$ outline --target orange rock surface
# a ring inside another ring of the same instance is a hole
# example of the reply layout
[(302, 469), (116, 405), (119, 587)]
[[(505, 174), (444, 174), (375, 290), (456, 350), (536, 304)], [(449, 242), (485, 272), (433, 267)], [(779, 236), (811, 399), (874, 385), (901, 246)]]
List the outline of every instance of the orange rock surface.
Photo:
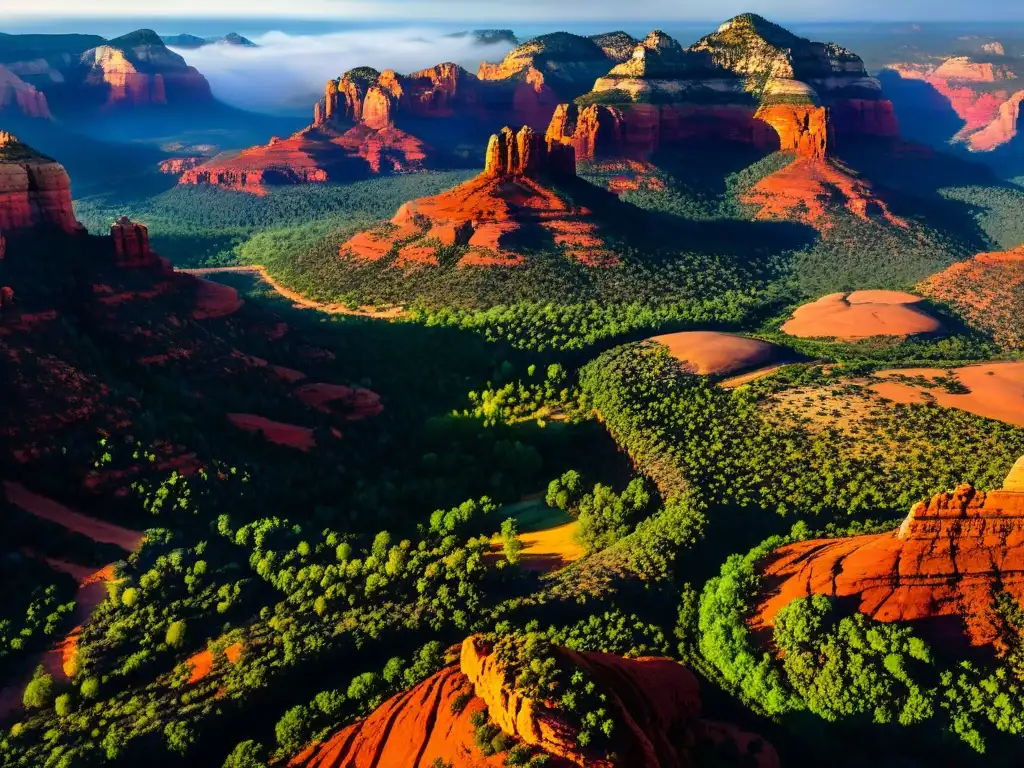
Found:
[(942, 331), (942, 324), (918, 305), (922, 300), (920, 296), (892, 291), (857, 291), (848, 294), (840, 293), (831, 294), (798, 308), (790, 319), (781, 327), (784, 333), (803, 338), (830, 338), (853, 340), (881, 336), (903, 337), (921, 334), (933, 334)]
[(756, 628), (770, 627), (778, 611), (794, 599), (819, 593), (854, 600), (858, 610), (880, 621), (919, 622), (920, 631), (945, 644), (999, 645), (1001, 623), (991, 604), (998, 591), (1006, 591), (1019, 601), (1024, 599), (1024, 494), (1020, 478), (1024, 465), (1019, 461), (1003, 489), (985, 493), (966, 485), (915, 506), (896, 532), (856, 537), (802, 541), (780, 548), (761, 563), (761, 595), (751, 624)]
[(0, 66), (0, 113), (15, 111), (24, 116), (48, 119), (52, 119), (45, 94), (19, 77), (4, 66)]
[(81, 232), (85, 230), (75, 219), (71, 202), (70, 180), (64, 168), (54, 161), (41, 155), (20, 142), (9, 133), (0, 131), (0, 230), (49, 226), (58, 227), (68, 232)]
[(489, 140), (484, 173), (445, 193), (403, 204), (388, 226), (355, 235), (339, 247), (340, 256), (370, 261), (380, 260), (396, 249), (398, 266), (437, 265), (436, 251), (442, 245), (466, 247), (459, 263), (460, 267), (517, 264), (525, 258), (513, 243), (524, 235), (564, 248), (569, 257), (594, 266), (612, 264), (616, 257), (607, 251), (591, 211), (566, 199), (544, 182), (551, 179), (574, 179), (575, 171), (571, 148), (551, 143), (528, 127), (516, 131), (507, 127)]
[[(562, 715), (509, 689), (503, 669), (482, 640), (472, 637), (463, 643), (459, 665), (440, 671), (407, 692), (392, 697), (365, 720), (344, 729), (322, 743), (308, 748), (289, 762), (290, 768), (429, 768), (439, 762), (457, 768), (496, 768), (504, 764), (505, 755), (484, 756), (474, 744), (471, 717), (486, 706), (491, 720), (508, 735), (535, 746), (553, 768), (610, 768), (612, 761), (579, 745), (575, 729)], [(607, 706), (617, 721), (614, 746), (619, 765), (634, 768), (683, 768), (693, 765), (695, 751), (728, 740), (758, 768), (776, 768), (780, 762), (773, 748), (757, 737), (729, 726), (701, 719), (700, 687), (694, 675), (672, 659), (650, 658), (628, 660), (602, 653), (577, 653), (561, 650), (568, 661), (589, 673), (608, 695)], [(456, 698), (470, 696), (463, 708), (452, 708)]]
[(201, 278), (195, 278), (197, 282), (196, 303), (193, 312), (193, 318), (201, 320), (219, 318), (233, 314), (241, 308), (244, 302), (238, 295), (237, 290), (232, 287)]
[(782, 348), (767, 342), (726, 333), (702, 331), (692, 332), (681, 332), (653, 337), (649, 340), (666, 346), (672, 356), (683, 362), (695, 373), (703, 375), (726, 375), (764, 366), (779, 360), (786, 353)]
[(1024, 247), (1009, 252), (981, 254), (969, 261), (957, 263), (924, 281), (917, 287), (924, 295), (950, 303), (973, 325), (991, 331), (998, 342), (1010, 348), (1024, 349), (1024, 284)]
[(742, 195), (743, 202), (758, 206), (757, 219), (794, 219), (808, 223), (825, 233), (831, 228), (830, 215), (839, 209), (865, 220), (877, 219), (901, 228), (908, 228), (908, 223), (891, 212), (885, 202), (876, 195), (869, 182), (854, 175), (833, 161), (808, 158), (799, 158), (785, 168), (763, 179)]
[(761, 107), (755, 116), (772, 126), (780, 138), (780, 150), (795, 153), (800, 157), (821, 160), (828, 156), (831, 142), (830, 133), (831, 129), (826, 108), (790, 105), (775, 105), (777, 106)]

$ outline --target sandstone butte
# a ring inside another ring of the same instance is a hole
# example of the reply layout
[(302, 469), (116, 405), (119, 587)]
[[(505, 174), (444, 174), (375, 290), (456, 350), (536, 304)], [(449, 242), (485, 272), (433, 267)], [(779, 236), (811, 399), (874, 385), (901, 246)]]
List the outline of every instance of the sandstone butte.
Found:
[(952, 304), (972, 325), (990, 331), (999, 343), (1009, 348), (1019, 350), (1024, 349), (1024, 279), (1024, 246), (1008, 252), (980, 254), (972, 260), (957, 263), (919, 284), (917, 288), (923, 295)]
[(753, 145), (759, 149), (793, 151), (803, 158), (822, 160), (832, 154), (834, 142), (857, 137), (898, 137), (898, 127), (891, 103), (883, 98), (879, 81), (868, 76), (861, 58), (840, 47), (802, 39), (758, 16), (746, 13), (723, 24), (718, 30), (687, 49), (658, 29), (637, 45), (630, 59), (615, 66), (595, 83), (592, 92), (577, 103), (559, 104), (547, 131), (548, 138), (575, 146), (578, 160), (624, 157), (644, 158), (657, 150), (697, 139), (725, 140)]
[(190, 105), (212, 102), (212, 95), (209, 84), (199, 71), (188, 65), (181, 56), (169, 50), (157, 34), (150, 30), (139, 30), (82, 53), (74, 76), (85, 91), (97, 92), (105, 96), (105, 107), (169, 105)]
[(24, 116), (51, 119), (51, 115), (45, 94), (40, 91), (34, 86), (24, 81), (8, 68), (0, 65), (0, 114), (8, 113), (14, 111)]
[(1020, 459), (1007, 477), (1002, 489), (985, 492), (966, 484), (914, 506), (898, 530), (888, 533), (845, 538), (802, 541), (779, 548), (761, 563), (761, 592), (751, 625), (756, 629), (770, 628), (777, 612), (794, 599), (817, 593), (846, 599), (861, 612), (883, 622), (916, 622), (921, 632), (934, 641), (949, 645), (989, 646), (1002, 651), (1003, 624), (993, 609), (993, 601), (1000, 590), (1024, 601), (1024, 460)]
[(21, 142), (9, 133), (0, 131), (0, 230), (4, 231), (43, 226), (56, 227), (71, 233), (84, 232), (84, 228), (75, 219), (72, 206), (69, 177), (64, 168), (57, 162), (42, 155)]
[[(443, 255), (456, 246), (459, 267), (521, 264), (524, 260), (522, 243), (530, 242), (541, 247), (562, 246), (567, 256), (593, 266), (615, 263), (615, 256), (607, 251), (592, 210), (575, 204), (557, 191), (551, 183), (582, 184), (576, 177), (573, 149), (547, 140), (526, 125), (517, 131), (507, 127), (489, 139), (483, 174), (447, 192), (403, 204), (387, 226), (354, 235), (338, 249), (342, 257), (376, 262), (394, 255), (396, 266), (438, 266)], [(591, 187), (596, 195), (608, 194)]]
[[(304, 750), (287, 764), (292, 768), (429, 768), (440, 763), (457, 768), (497, 768), (504, 765), (506, 754), (484, 756), (475, 745), (472, 716), (486, 707), (491, 720), (507, 735), (536, 748), (540, 754), (548, 755), (551, 768), (583, 766), (590, 768), (682, 768), (694, 765), (697, 751), (727, 741), (756, 768), (775, 768), (780, 764), (775, 750), (758, 736), (740, 731), (735, 726), (702, 719), (699, 685), (694, 675), (675, 661), (667, 658), (624, 659), (609, 654), (558, 650), (564, 661), (589, 673), (608, 698), (607, 705), (616, 722), (613, 747), (619, 759), (614, 762), (579, 745), (575, 727), (565, 717), (542, 702), (526, 699), (508, 687), (505, 670), (482, 638), (470, 637), (462, 645), (460, 662), (429, 677), (409, 691), (392, 697), (365, 719)], [(453, 706), (461, 696), (465, 706)]]
[(955, 57), (943, 61), (939, 66), (901, 63), (888, 67), (903, 79), (923, 81), (933, 88), (930, 101), (922, 106), (941, 114), (951, 108), (965, 124), (951, 140), (964, 144), (970, 151), (981, 152), (992, 151), (1013, 141), (1017, 135), (1022, 103), (1024, 99), (1024, 82), (1019, 78), (1024, 72), (1015, 72), (1009, 59), (1006, 64), (975, 61), (969, 57)]
[(792, 317), (782, 327), (783, 333), (802, 338), (834, 338), (847, 341), (883, 336), (901, 338), (923, 334), (936, 334), (943, 331), (942, 324), (920, 305), (922, 297), (895, 291), (869, 290), (830, 294), (796, 309)]

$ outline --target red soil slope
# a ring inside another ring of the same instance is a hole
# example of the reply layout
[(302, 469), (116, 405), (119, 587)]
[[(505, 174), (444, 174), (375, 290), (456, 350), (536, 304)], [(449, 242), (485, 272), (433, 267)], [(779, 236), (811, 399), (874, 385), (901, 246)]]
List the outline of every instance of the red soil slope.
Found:
[(780, 347), (763, 341), (725, 333), (705, 332), (684, 332), (657, 336), (650, 339), (667, 347), (672, 356), (688, 364), (694, 373), (705, 375), (721, 375), (735, 373), (770, 364), (780, 359), (784, 351)]
[(311, 406), (328, 413), (340, 412), (349, 420), (358, 420), (379, 415), (383, 410), (379, 394), (364, 388), (355, 388), (325, 383), (310, 383), (297, 388), (294, 393), (299, 399)]
[(854, 175), (835, 162), (811, 157), (801, 157), (783, 169), (763, 179), (745, 193), (742, 198), (743, 202), (761, 207), (756, 218), (763, 219), (793, 219), (807, 223), (826, 233), (830, 226), (829, 215), (838, 210), (846, 212), (864, 220), (876, 220), (903, 228), (908, 226), (907, 222), (891, 213), (886, 203), (876, 195), (869, 182)]
[(398, 266), (439, 265), (438, 251), (440, 247), (464, 246), (458, 266), (507, 265), (522, 263), (525, 258), (518, 243), (531, 240), (543, 247), (564, 246), (567, 256), (593, 266), (613, 263), (616, 257), (607, 250), (591, 210), (571, 202), (545, 183), (548, 179), (573, 177), (575, 172), (571, 149), (549, 142), (526, 126), (517, 132), (507, 127), (490, 141), (484, 173), (446, 193), (405, 203), (386, 227), (356, 235), (339, 247), (341, 256), (370, 261), (383, 259), (396, 248)]
[(312, 429), (275, 421), (257, 415), (238, 413), (230, 413), (226, 416), (236, 426), (247, 431), (262, 432), (265, 438), (271, 442), (295, 448), (302, 451), (307, 451), (316, 446)]
[(1019, 462), (1001, 490), (985, 493), (966, 485), (915, 506), (897, 532), (847, 538), (802, 541), (779, 549), (762, 562), (762, 592), (752, 623), (755, 628), (770, 627), (778, 611), (794, 599), (816, 594), (850, 598), (860, 611), (878, 620), (918, 622), (921, 631), (946, 644), (998, 645), (1001, 623), (991, 608), (994, 596), (1002, 589), (1019, 601), (1024, 600), (1024, 461)]
[(835, 338), (845, 340), (854, 340), (880, 336), (903, 337), (914, 335), (941, 332), (941, 323), (917, 305), (922, 301), (921, 297), (894, 291), (856, 291), (848, 294), (839, 293), (827, 295), (816, 301), (799, 307), (782, 327), (784, 333), (803, 338)]
[[(505, 755), (484, 757), (474, 745), (471, 717), (486, 706), (492, 721), (508, 734), (548, 755), (551, 768), (591, 767), (610, 768), (614, 763), (579, 745), (572, 725), (542, 703), (523, 698), (505, 686), (503, 669), (481, 639), (470, 637), (463, 643), (460, 664), (438, 672), (411, 690), (390, 699), (365, 720), (340, 731), (325, 742), (308, 748), (288, 764), (293, 768), (430, 768), (440, 760), (454, 768), (496, 768), (504, 764)], [(729, 740), (759, 768), (776, 768), (779, 759), (770, 744), (727, 725), (701, 720), (699, 686), (694, 675), (673, 660), (652, 658), (628, 660), (607, 654), (562, 652), (567, 660), (589, 672), (608, 695), (607, 705), (618, 721), (615, 745), (619, 760), (614, 764), (634, 768), (682, 768), (693, 764), (693, 749)], [(454, 700), (465, 693), (472, 696), (462, 710), (451, 711)]]
[(917, 288), (925, 295), (952, 304), (971, 324), (991, 332), (999, 343), (1014, 349), (1024, 349), (1024, 253), (1024, 246), (1011, 252), (980, 254), (970, 261), (957, 263), (921, 283)]

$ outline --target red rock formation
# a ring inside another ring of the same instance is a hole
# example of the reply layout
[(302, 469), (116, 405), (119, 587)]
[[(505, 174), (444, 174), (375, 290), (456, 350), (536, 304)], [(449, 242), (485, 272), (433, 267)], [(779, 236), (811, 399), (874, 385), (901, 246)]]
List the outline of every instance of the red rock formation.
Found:
[(982, 492), (968, 485), (935, 496), (930, 502), (917, 504), (897, 531), (860, 537), (803, 541), (780, 548), (762, 563), (762, 595), (753, 620), (754, 627), (770, 627), (777, 612), (795, 598), (818, 594), (849, 598), (857, 602), (858, 610), (880, 621), (920, 622), (920, 630), (947, 644), (966, 641), (975, 646), (999, 645), (1001, 622), (991, 606), (998, 591), (1006, 591), (1019, 601), (1024, 601), (1024, 461), (1019, 461), (1001, 490)]
[[(687, 768), (694, 764), (696, 751), (727, 740), (735, 743), (739, 760), (761, 768), (776, 768), (780, 762), (773, 748), (755, 735), (744, 733), (734, 727), (701, 719), (700, 687), (694, 675), (673, 660), (661, 658), (627, 660), (607, 654), (558, 651), (569, 662), (588, 672), (608, 697), (606, 705), (616, 724), (613, 747), (618, 757), (614, 762), (596, 751), (579, 746), (576, 729), (564, 715), (540, 703), (525, 699), (507, 687), (504, 671), (482, 641), (470, 637), (463, 643), (460, 664), (440, 671), (407, 692), (389, 699), (366, 720), (344, 729), (321, 744), (310, 747), (288, 762), (291, 768), (429, 768), (439, 761), (454, 768), (495, 768), (504, 764), (505, 755), (484, 756), (474, 744), (472, 717), (486, 706), (491, 720), (508, 735), (537, 748), (552, 768), (627, 766), (631, 768)], [(461, 709), (452, 705), (462, 695), (470, 699)]]
[(12, 110), (16, 111), (25, 116), (48, 119), (52, 118), (45, 95), (33, 86), (25, 82), (7, 68), (0, 66), (0, 113)]
[(573, 180), (576, 168), (571, 148), (549, 142), (526, 126), (517, 132), (507, 127), (489, 141), (485, 171), (476, 178), (440, 195), (412, 201), (401, 206), (388, 227), (358, 234), (340, 246), (341, 256), (377, 261), (398, 248), (398, 265), (438, 263), (436, 252), (440, 245), (468, 246), (468, 251), (462, 255), (459, 266), (517, 264), (525, 258), (508, 244), (526, 229), (536, 236), (549, 238), (555, 246), (565, 246), (567, 256), (595, 266), (614, 262), (615, 257), (607, 251), (591, 210), (574, 204), (543, 182), (549, 179)]
[(327, 126), (307, 129), (285, 139), (273, 138), (269, 144), (245, 150), (234, 156), (216, 157), (194, 168), (184, 171), (178, 183), (184, 185), (209, 184), (259, 194), (264, 194), (268, 185), (323, 183), (333, 179), (344, 180), (384, 171), (412, 171), (422, 169), (428, 157), (429, 148), (413, 136), (390, 126), (377, 130), (358, 125), (341, 134)]
[(786, 105), (778, 105), (759, 108), (756, 117), (772, 126), (778, 134), (782, 151), (795, 152), (799, 157), (822, 160), (830, 154), (831, 130), (828, 111), (823, 107)]
[(1024, 99), (1024, 92), (1016, 87), (1017, 74), (998, 64), (975, 62), (967, 57), (956, 57), (945, 61), (938, 67), (910, 64), (895, 64), (888, 68), (904, 79), (925, 81), (936, 91), (935, 104), (923, 106), (940, 112), (951, 107), (965, 124), (952, 140), (965, 144), (970, 151), (987, 152), (1011, 142), (1016, 136), (1021, 103)]
[(207, 158), (199, 156), (193, 156), (189, 157), (173, 158), (161, 162), (159, 165), (159, 172), (170, 175), (180, 175), (186, 171), (197, 167), (205, 162)]
[(157, 266), (159, 257), (150, 248), (148, 229), (142, 224), (133, 223), (128, 217), (121, 217), (110, 227), (110, 235), (113, 240), (116, 262), (118, 266), (131, 267)]
[(83, 227), (75, 219), (72, 206), (69, 177), (63, 167), (54, 161), (41, 155), (20, 142), (10, 134), (0, 131), (0, 229), (13, 229), (33, 227), (43, 225), (56, 226), (66, 231), (75, 233), (83, 231)]

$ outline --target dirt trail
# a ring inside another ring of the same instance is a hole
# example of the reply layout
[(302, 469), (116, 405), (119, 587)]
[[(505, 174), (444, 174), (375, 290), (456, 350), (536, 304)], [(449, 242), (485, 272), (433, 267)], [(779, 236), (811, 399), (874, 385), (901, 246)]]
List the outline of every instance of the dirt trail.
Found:
[(84, 535), (96, 542), (114, 544), (129, 552), (137, 550), (143, 541), (143, 534), (108, 522), (98, 520), (70, 509), (59, 503), (29, 491), (20, 484), (5, 480), (4, 485), (9, 500), (17, 506), (38, 517), (58, 524), (70, 530)]
[(256, 275), (265, 282), (284, 298), (294, 303), (296, 307), (315, 309), (330, 314), (337, 314), (367, 317), (378, 319), (390, 319), (408, 316), (408, 312), (399, 306), (381, 310), (371, 307), (351, 308), (339, 303), (324, 303), (309, 298), (284, 286), (273, 278), (263, 265), (245, 265), (240, 266), (182, 269), (175, 270), (197, 276), (211, 275), (221, 273), (243, 273)]

